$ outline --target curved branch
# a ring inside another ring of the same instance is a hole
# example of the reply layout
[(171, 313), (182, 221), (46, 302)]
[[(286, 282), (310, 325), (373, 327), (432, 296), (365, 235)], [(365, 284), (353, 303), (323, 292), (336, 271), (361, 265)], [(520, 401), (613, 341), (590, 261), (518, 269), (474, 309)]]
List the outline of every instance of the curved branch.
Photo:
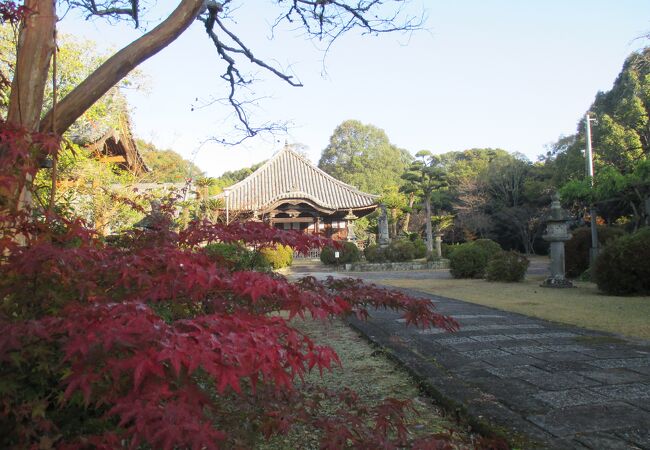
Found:
[(58, 103), (57, 108), (56, 129), (53, 129), (53, 115), (51, 109), (40, 122), (40, 131), (53, 131), (58, 134), (62, 134), (94, 103), (134, 68), (167, 46), (184, 32), (205, 8), (204, 0), (181, 0), (180, 4), (169, 17), (152, 30), (125, 47), (110, 58)]

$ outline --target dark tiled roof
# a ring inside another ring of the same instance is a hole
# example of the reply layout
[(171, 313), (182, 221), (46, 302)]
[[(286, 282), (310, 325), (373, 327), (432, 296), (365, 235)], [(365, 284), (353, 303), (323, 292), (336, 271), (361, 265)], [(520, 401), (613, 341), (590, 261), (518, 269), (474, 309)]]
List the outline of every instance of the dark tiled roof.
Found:
[[(308, 160), (287, 146), (281, 150), (262, 166), (246, 178), (227, 189), (230, 193), (228, 200), (229, 208), (233, 210), (252, 211), (262, 211), (285, 199), (305, 199), (326, 210), (366, 209), (377, 206), (378, 196), (362, 192), (355, 188), (334, 178), (315, 166)], [(224, 192), (216, 197), (224, 199)]]
[(100, 155), (107, 156), (123, 156), (125, 161), (119, 165), (123, 168), (137, 175), (144, 173), (150, 172), (139, 151), (133, 137), (131, 124), (127, 112), (120, 112), (118, 119), (119, 125), (115, 129), (107, 127), (104, 129), (103, 134), (96, 134), (90, 137), (90, 141), (85, 143), (86, 146), (92, 149)]

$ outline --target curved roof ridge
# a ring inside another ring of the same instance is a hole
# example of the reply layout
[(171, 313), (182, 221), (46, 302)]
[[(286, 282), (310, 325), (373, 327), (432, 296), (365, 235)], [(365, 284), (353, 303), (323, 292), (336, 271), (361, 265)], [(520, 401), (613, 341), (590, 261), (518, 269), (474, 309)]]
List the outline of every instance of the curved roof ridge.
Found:
[(310, 166), (310, 168), (314, 170), (318, 173), (323, 175), (330, 180), (356, 193), (377, 198), (379, 198), (379, 195), (367, 193), (362, 191), (356, 187), (335, 178), (313, 163), (308, 159), (304, 156), (292, 149), (288, 146), (285, 146), (281, 151), (285, 149), (291, 152), (299, 158)]
[[(279, 199), (302, 198), (307, 198), (319, 205), (328, 209), (355, 209), (374, 206), (379, 196), (363, 192), (353, 186), (338, 180), (313, 164), (310, 160), (287, 145), (285, 145), (260, 167), (244, 179), (225, 189), (230, 192), (229, 198), (232, 209), (251, 210), (265, 208)], [(225, 197), (225, 193), (221, 193), (216, 196), (220, 198)]]
[[(237, 187), (238, 187), (253, 178), (257, 176), (268, 166), (277, 159), (282, 154), (283, 148), (275, 153), (272, 157), (259, 167), (249, 175), (243, 179), (232, 185), (223, 189), (232, 190)], [(221, 193), (216, 195), (221, 196)]]

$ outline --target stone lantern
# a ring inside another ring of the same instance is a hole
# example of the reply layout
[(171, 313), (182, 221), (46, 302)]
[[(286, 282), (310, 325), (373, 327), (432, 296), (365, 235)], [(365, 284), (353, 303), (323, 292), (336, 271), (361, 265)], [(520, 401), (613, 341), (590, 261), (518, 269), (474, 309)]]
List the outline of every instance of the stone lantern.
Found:
[(569, 231), (569, 225), (570, 217), (567, 211), (561, 208), (559, 195), (555, 193), (551, 203), (551, 209), (546, 221), (547, 226), (546, 231), (542, 238), (550, 243), (550, 251), (551, 261), (549, 267), (551, 274), (541, 285), (543, 287), (568, 288), (573, 286), (571, 282), (565, 279), (565, 259), (564, 242), (568, 241), (572, 237)]
[(353, 213), (351, 209), (350, 209), (348, 213), (344, 218), (346, 222), (347, 226), (347, 236), (346, 240), (349, 241), (356, 241), (356, 236), (354, 230), (354, 225), (353, 221), (359, 218)]
[(437, 231), (434, 235), (435, 240), (435, 244), (436, 254), (438, 258), (442, 258), (442, 241), (443, 233), (439, 231)]

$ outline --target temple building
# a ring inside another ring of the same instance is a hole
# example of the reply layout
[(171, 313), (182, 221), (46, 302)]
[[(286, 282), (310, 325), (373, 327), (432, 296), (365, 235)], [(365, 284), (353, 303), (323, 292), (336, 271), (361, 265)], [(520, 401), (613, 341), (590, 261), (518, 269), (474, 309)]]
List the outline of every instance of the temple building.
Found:
[(108, 128), (108, 127), (90, 138), (90, 142), (85, 142), (85, 147), (91, 150), (93, 154), (97, 157), (99, 161), (115, 164), (121, 168), (130, 172), (135, 175), (139, 176), (150, 171), (143, 159), (138, 149), (132, 134), (130, 121), (126, 112), (119, 115), (118, 125), (114, 128)]
[(278, 228), (300, 230), (340, 240), (354, 240), (352, 221), (374, 211), (378, 205), (378, 196), (362, 192), (352, 186), (337, 180), (314, 165), (307, 159), (285, 144), (285, 147), (277, 153), (268, 161), (245, 179), (227, 188), (216, 197), (224, 201), (226, 216), (265, 221)]

